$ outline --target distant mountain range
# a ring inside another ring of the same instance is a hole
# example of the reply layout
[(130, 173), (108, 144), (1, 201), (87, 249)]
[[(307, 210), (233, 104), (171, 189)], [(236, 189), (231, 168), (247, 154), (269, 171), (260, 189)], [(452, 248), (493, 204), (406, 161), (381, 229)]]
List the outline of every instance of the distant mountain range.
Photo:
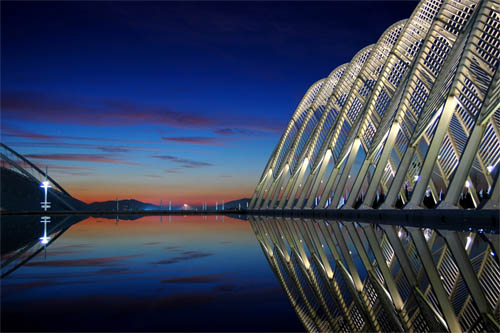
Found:
[[(168, 203), (161, 206), (150, 203), (146, 203), (133, 199), (124, 199), (126, 200), (113, 201), (95, 202), (88, 205), (87, 206), (86, 210), (97, 211), (110, 211), (117, 210), (117, 203), (118, 205), (118, 210), (122, 211), (155, 210), (169, 210)], [(224, 210), (236, 210), (240, 207), (245, 210), (250, 200), (251, 199), (245, 198), (237, 200), (231, 201), (224, 204)], [(172, 210), (181, 210), (185, 207), (181, 206), (176, 206), (172, 205)], [(188, 209), (196, 209), (200, 210), (203, 208), (200, 206), (189, 206)], [(215, 210), (216, 206), (212, 205), (206, 207), (210, 210)], [(223, 204), (219, 203), (217, 208), (222, 210), (222, 205)]]
[(95, 202), (87, 205), (86, 210), (97, 211), (109, 211), (118, 210), (122, 211), (137, 210), (156, 210), (160, 208), (159, 206), (150, 203), (146, 203), (133, 199), (124, 199), (126, 200), (113, 201)]

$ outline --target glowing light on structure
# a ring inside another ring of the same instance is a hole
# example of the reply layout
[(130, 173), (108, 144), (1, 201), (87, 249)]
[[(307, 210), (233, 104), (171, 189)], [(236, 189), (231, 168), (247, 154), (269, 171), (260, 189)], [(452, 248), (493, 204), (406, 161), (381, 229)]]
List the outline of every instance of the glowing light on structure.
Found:
[(469, 236), (468, 235), (467, 240), (465, 247), (465, 250), (468, 250), (469, 249), (472, 242), (472, 238), (473, 237)]
[(496, 166), (490, 165), (487, 167), (488, 172), (491, 174), (493, 171), (495, 167)]
[(465, 187), (468, 188), (470, 188), (471, 184), (469, 180), (468, 179), (465, 183)]
[(50, 237), (47, 237), (45, 233), (44, 236), (39, 238), (41, 243), (41, 244), (45, 245), (48, 244), (48, 243), (50, 239)]
[(419, 175), (415, 175), (414, 178), (414, 182), (417, 182), (419, 180), (420, 176)]
[(424, 229), (424, 236), (427, 242), (428, 241), (429, 241), (431, 237), (432, 233), (432, 230), (428, 228)]

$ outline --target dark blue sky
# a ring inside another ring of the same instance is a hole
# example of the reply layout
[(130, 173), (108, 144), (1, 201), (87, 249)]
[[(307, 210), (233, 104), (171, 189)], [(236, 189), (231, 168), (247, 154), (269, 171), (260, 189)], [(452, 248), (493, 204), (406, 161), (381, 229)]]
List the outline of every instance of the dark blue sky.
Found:
[(200, 202), (249, 196), (276, 142), (302, 96), (310, 85), (350, 59), (360, 49), (375, 42), (387, 27), (399, 20), (409, 17), (417, 2), (164, 2), (1, 2), (1, 28), (2, 140), (41, 165), (49, 165), (49, 171), (74, 195), (88, 201), (110, 198), (116, 195), (154, 201), (171, 197), (178, 201)]

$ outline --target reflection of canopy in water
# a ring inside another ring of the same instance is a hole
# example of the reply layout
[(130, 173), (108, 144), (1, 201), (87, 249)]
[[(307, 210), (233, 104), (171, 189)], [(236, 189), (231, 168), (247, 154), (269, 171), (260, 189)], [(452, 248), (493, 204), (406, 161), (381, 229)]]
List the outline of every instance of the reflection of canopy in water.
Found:
[[(40, 221), (40, 216), (4, 216), (2, 219), (2, 243), (9, 242), (11, 240), (15, 241), (14, 247), (2, 244), (2, 249), (6, 248), (6, 253), (1, 253), (2, 257), (0, 278), (3, 278), (10, 274), (29, 261), (49, 246), (72, 226), (77, 223), (87, 218), (86, 216), (54, 216), (52, 222), (47, 224), (47, 235), (51, 235), (50, 240), (47, 245), (41, 243), (39, 237), (43, 235), (43, 227)], [(7, 228), (6, 224), (17, 225), (17, 228)]]
[(500, 269), (497, 253), (499, 240), (497, 235), (492, 235), (440, 230), (346, 222), (301, 220), (250, 217), (250, 222), (265, 255), (274, 273), (280, 282), (297, 314), (308, 331), (453, 331), (500, 331)]
[[(482, 199), (493, 206), (499, 202), (498, 167), (500, 160), (500, 75), (498, 69), (500, 54), (500, 2), (491, 0), (421, 0), (409, 19), (395, 23), (385, 31), (376, 44), (365, 47), (354, 56), (350, 63), (338, 67), (328, 77), (313, 84), (300, 103), (283, 135), (269, 159), (249, 205), (249, 209), (335, 209), (341, 205), (352, 208), (362, 204), (368, 207), (379, 206), (384, 198), (384, 208), (392, 208), (397, 201), (410, 207), (421, 206), (424, 201), (436, 203), (442, 201), (441, 208), (455, 208), (459, 203), (460, 197), (466, 187), (471, 199), (471, 205), (477, 207)], [(487, 192), (490, 187), (494, 190), (487, 195), (478, 195), (478, 191)]]

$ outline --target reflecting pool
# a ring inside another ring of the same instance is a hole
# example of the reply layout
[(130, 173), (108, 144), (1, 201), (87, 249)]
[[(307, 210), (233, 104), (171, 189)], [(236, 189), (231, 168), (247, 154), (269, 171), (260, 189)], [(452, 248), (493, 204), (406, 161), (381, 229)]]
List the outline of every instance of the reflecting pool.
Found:
[[(304, 329), (263, 255), (248, 221), (224, 217), (149, 216), (131, 219), (86, 218), (80, 221), (68, 220), (61, 224), (61, 219), (51, 221), (53, 225), (60, 224), (59, 229), (49, 229), (51, 240), (46, 249), (39, 245), (44, 228), (37, 217), (15, 217), (16, 221), (7, 221), (11, 217), (2, 217), (2, 224), (15, 224), (2, 230), (2, 243), (10, 254), (2, 253), (2, 274), (9, 273), (2, 279), (1, 298), (1, 331), (247, 331), (300, 331)], [(23, 243), (17, 243), (8, 248), (8, 232), (21, 238), (23, 220), (25, 229), (31, 231)]]
[(498, 230), (470, 230), (466, 227), (453, 230), (297, 218), (205, 216), (159, 216), (107, 218), (99, 217), (53, 217), (46, 233), (39, 217), (2, 217), (2, 246), (1, 331), (323, 331), (424, 331), (500, 331), (500, 267), (497, 253), (499, 246)]

